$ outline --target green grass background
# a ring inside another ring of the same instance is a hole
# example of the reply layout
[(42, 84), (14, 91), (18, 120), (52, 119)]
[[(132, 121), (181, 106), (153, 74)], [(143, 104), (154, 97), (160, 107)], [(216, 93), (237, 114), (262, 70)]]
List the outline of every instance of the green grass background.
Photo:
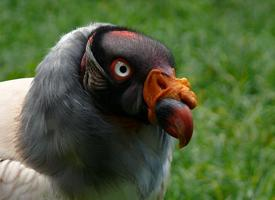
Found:
[(256, 0), (210, 0), (190, 1), (176, 0), (168, 2), (163, 0), (155, 1), (132, 1), (126, 0), (102, 1), (34, 0), (30, 1), (10, 0), (0, 0), (0, 80), (5, 80), (33, 76), (35, 68), (55, 43), (60, 39), (61, 35), (77, 27), (85, 25), (92, 21), (108, 22), (131, 27), (144, 32), (160, 40), (170, 47), (176, 58), (178, 75), (189, 77), (199, 98), (199, 106), (193, 112), (195, 123), (195, 132), (191, 142), (184, 150), (175, 149), (172, 173), (166, 199), (264, 199), (275, 199), (275, 1), (271, 0), (260, 1)]

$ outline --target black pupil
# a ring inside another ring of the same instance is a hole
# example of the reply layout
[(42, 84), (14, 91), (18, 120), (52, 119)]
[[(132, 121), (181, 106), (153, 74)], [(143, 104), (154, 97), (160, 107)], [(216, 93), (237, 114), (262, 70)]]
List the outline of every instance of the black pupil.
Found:
[(120, 70), (121, 73), (126, 73), (127, 71), (127, 67), (123, 65), (122, 65), (119, 70)]

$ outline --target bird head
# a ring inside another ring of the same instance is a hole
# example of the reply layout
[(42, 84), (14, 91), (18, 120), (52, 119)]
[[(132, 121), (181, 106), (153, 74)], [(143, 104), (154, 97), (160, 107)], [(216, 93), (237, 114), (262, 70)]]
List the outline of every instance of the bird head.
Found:
[(172, 136), (179, 139), (180, 147), (185, 146), (189, 141), (192, 135), (193, 129), (193, 123), (191, 111), (197, 104), (196, 95), (191, 90), (190, 84), (186, 78), (176, 78), (175, 73), (175, 65), (173, 57), (168, 48), (161, 43), (141, 33), (126, 28), (113, 26), (101, 26), (93, 31), (88, 39), (84, 55), (81, 62), (81, 80), (84, 88), (92, 94), (95, 105), (104, 113), (108, 115), (114, 114), (123, 117), (127, 117), (143, 123), (150, 123), (159, 126)]

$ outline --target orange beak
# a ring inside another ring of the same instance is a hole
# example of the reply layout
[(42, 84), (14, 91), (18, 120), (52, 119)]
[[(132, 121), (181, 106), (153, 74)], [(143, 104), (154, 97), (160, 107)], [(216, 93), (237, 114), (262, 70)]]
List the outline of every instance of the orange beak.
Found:
[(185, 78), (177, 79), (174, 75), (170, 76), (165, 73), (159, 69), (154, 69), (149, 72), (144, 84), (143, 96), (148, 108), (148, 118), (151, 123), (154, 124), (158, 123), (162, 128), (172, 136), (179, 139), (180, 147), (187, 145), (192, 136), (193, 128), (193, 124), (192, 115), (190, 110), (196, 107), (197, 103), (197, 99), (195, 93), (191, 91), (191, 86), (188, 80)]

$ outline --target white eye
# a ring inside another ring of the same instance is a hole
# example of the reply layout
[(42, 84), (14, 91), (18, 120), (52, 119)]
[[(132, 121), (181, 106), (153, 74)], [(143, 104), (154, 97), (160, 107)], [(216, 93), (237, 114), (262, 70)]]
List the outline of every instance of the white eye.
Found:
[(116, 80), (121, 81), (127, 79), (131, 74), (131, 69), (127, 62), (122, 59), (117, 59), (115, 60), (114, 60), (111, 66), (113, 76)]
[(130, 72), (130, 68), (126, 63), (119, 61), (115, 64), (114, 72), (115, 70), (116, 75), (120, 76), (121, 77), (125, 77), (129, 76)]

